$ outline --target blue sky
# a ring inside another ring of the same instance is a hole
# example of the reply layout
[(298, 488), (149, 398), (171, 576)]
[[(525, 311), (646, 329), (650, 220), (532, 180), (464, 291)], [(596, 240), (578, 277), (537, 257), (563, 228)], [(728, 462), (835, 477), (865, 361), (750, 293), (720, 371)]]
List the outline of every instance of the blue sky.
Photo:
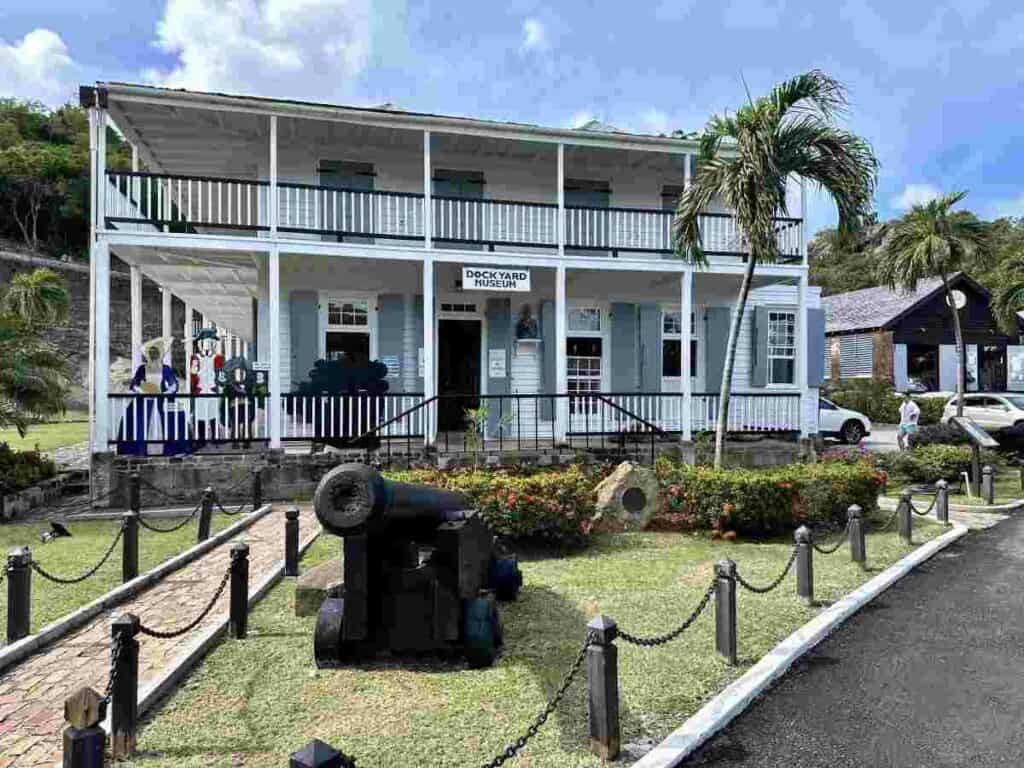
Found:
[[(594, 117), (620, 127), (646, 131), (699, 130), (709, 115), (738, 105), (745, 98), (741, 74), (755, 94), (793, 74), (814, 67), (826, 69), (848, 85), (851, 103), (847, 124), (870, 140), (883, 164), (876, 204), (882, 217), (897, 216), (906, 205), (946, 190), (969, 189), (968, 204), (982, 216), (1024, 215), (1024, 10), (1019, 3), (964, 0), (955, 3), (888, 0), (788, 2), (784, 0), (654, 0), (645, 3), (507, 0), (503, 3), (346, 0), (159, 0), (113, 3), (94, 0), (7, 0), (0, 14), (0, 96), (36, 97), (52, 103), (71, 98), (78, 82), (115, 79), (356, 104), (391, 102), (402, 108), (567, 126)], [(824, 198), (813, 199), (809, 231), (834, 223), (835, 212)]]

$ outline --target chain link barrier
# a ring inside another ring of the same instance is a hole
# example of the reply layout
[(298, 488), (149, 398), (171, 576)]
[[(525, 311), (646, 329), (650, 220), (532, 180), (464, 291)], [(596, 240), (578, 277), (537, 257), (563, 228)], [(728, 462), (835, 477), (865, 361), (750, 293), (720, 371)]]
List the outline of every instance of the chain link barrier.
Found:
[(186, 525), (194, 518), (201, 507), (203, 502), (202, 498), (193, 508), (189, 514), (179, 522), (171, 526), (166, 528), (155, 526), (151, 523), (147, 522), (141, 514), (137, 515), (137, 519), (140, 525), (148, 530), (158, 533), (168, 533), (173, 532), (182, 528)]
[(761, 586), (755, 585), (743, 578), (737, 567), (736, 576), (737, 582), (744, 588), (753, 593), (758, 594), (766, 594), (772, 591), (779, 586), (788, 574), (797, 558), (798, 546), (794, 544), (789, 558), (782, 572), (771, 582), (767, 585)]
[(595, 643), (596, 639), (592, 632), (588, 632), (585, 640), (572, 664), (555, 693), (535, 720), (517, 740), (509, 745), (497, 756), (489, 762), (484, 764), (483, 768), (497, 768), (516, 756), (525, 746), (530, 739), (537, 734), (539, 730), (558, 706), (580, 670), (588, 648)]
[(675, 629), (660, 635), (646, 637), (638, 636), (619, 630), (618, 637), (628, 643), (643, 647), (656, 647), (672, 641), (684, 632), (701, 614), (706, 608), (716, 589), (716, 580), (713, 578), (698, 604), (688, 617)]
[(158, 630), (145, 626), (140, 621), (139, 630), (142, 634), (159, 639), (171, 639), (182, 636), (196, 627), (211, 611), (226, 587), (230, 578), (231, 570), (229, 566), (214, 594), (198, 616), (190, 623), (180, 628), (173, 630)]
[(121, 538), (124, 532), (125, 526), (123, 522), (118, 529), (113, 540), (101, 558), (95, 565), (79, 576), (73, 577), (64, 577), (53, 574), (45, 570), (41, 564), (34, 560), (30, 560), (30, 568), (44, 578), (55, 583), (65, 585), (73, 585), (84, 581), (92, 576), (105, 564), (112, 554), (118, 542)]
[(845, 528), (837, 541), (832, 546), (822, 545), (818, 545), (812, 537), (812, 546), (815, 551), (824, 555), (829, 555), (834, 553), (847, 542), (850, 529), (850, 523), (848, 520)]

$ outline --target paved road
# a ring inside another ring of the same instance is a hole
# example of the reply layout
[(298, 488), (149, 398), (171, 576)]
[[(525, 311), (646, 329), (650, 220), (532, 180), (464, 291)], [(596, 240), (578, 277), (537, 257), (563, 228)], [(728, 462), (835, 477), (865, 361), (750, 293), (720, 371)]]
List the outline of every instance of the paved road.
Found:
[(1024, 517), (1015, 517), (987, 530), (971, 533), (888, 590), (799, 663), (774, 689), (684, 764), (689, 767), (836, 768), (859, 766), (879, 768), (1023, 766), (1024, 756)]
[[(241, 539), (250, 545), (249, 587), (252, 593), (265, 575), (283, 558), (284, 507), (280, 506), (233, 539), (216, 547), (200, 559), (171, 574), (130, 601), (100, 615), (87, 624), (0, 675), (0, 768), (40, 768), (60, 763), (64, 698), (86, 684), (100, 693), (105, 689), (109, 675), (110, 643), (110, 621), (126, 611), (137, 614), (143, 623), (163, 631), (184, 625), (203, 609), (219, 584), (229, 562), (231, 542)], [(139, 689), (154, 681), (167, 666), (176, 665), (200, 633), (224, 617), (229, 610), (226, 591), (213, 611), (195, 629), (181, 637), (167, 640), (140, 635)], [(300, 529), (303, 544), (320, 528), (309, 504), (301, 506)]]
[[(892, 452), (899, 449), (897, 440), (898, 426), (885, 424), (872, 424), (872, 434), (862, 440), (860, 447), (873, 451), (886, 452)], [(826, 447), (843, 447), (843, 444), (836, 440), (830, 438), (825, 440)]]

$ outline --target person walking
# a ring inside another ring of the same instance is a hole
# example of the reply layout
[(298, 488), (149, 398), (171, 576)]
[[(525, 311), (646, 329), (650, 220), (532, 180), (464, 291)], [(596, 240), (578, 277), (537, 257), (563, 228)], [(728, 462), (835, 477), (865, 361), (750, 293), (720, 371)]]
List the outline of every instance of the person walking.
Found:
[(903, 401), (900, 406), (899, 411), (900, 419), (898, 437), (898, 443), (901, 450), (910, 450), (912, 435), (916, 433), (920, 414), (920, 408), (912, 398), (910, 392), (905, 392)]

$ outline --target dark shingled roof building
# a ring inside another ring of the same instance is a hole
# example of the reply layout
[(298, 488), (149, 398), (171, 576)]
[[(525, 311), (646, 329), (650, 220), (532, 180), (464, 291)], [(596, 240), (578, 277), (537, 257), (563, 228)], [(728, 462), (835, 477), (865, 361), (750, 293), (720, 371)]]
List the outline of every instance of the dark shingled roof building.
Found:
[[(921, 280), (913, 293), (876, 287), (821, 298), (826, 318), (826, 375), (834, 381), (861, 377), (887, 379), (899, 390), (935, 391), (952, 392), (956, 387), (957, 358), (953, 323), (940, 278)], [(959, 309), (965, 344), (968, 391), (1024, 391), (1024, 351), (1020, 335), (1008, 336), (999, 328), (991, 312), (989, 292), (966, 274), (957, 273), (950, 280)]]

